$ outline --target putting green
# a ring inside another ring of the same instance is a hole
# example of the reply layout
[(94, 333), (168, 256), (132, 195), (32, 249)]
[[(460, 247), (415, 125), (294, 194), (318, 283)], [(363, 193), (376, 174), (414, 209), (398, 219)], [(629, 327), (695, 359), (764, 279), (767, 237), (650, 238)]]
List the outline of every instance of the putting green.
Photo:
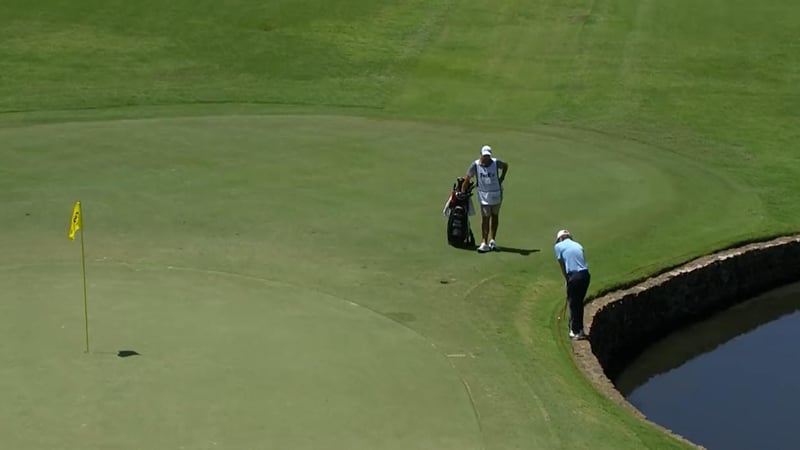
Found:
[[(444, 357), (415, 332), (352, 302), (296, 286), (242, 276), (191, 269), (97, 263), (90, 265), (90, 336), (95, 346), (90, 355), (83, 355), (83, 328), (79, 270), (61, 264), (0, 269), (0, 290), (6, 294), (1, 305), (6, 337), (0, 345), (2, 380), (10, 386), (1, 417), (5, 444), (12, 448), (141, 448), (144, 441), (148, 448), (398, 448), (464, 449), (480, 447), (478, 428), (464, 385)], [(122, 358), (115, 356), (118, 350), (134, 350), (141, 355)]]
[[(516, 447), (555, 448), (568, 445), (560, 424), (578, 420), (587, 440), (628, 428), (630, 418), (574, 417), (590, 387), (566, 395), (563, 380), (577, 375), (558, 349), (551, 321), (562, 290), (552, 254), (553, 232), (567, 226), (588, 245), (597, 289), (629, 266), (624, 241), (637, 235), (640, 256), (664, 265), (663, 245), (692, 249), (698, 237), (730, 236), (740, 224), (741, 207), (759, 211), (759, 199), (725, 175), (673, 153), (595, 133), (553, 128), (526, 130), (335, 116), (291, 115), (220, 115), (32, 124), (8, 122), (1, 130), (0, 223), (4, 224), (5, 269), (0, 272), (0, 286), (8, 299), (0, 307), (0, 325), (10, 336), (2, 345), (3, 379), (20, 386), (0, 410), (0, 429), (19, 448), (81, 447), (114, 448), (341, 448), (351, 449)], [(499, 243), (507, 250), (485, 256), (453, 249), (446, 244), (441, 210), (455, 178), (461, 175), (485, 142), (510, 163)], [(82, 200), (89, 273), (93, 354), (83, 355), (79, 244), (65, 238), (73, 201)], [(151, 111), (93, 111), (93, 120)], [(687, 235), (686, 223), (714, 224)], [(120, 350), (135, 350), (142, 355), (121, 359), (114, 355)], [(177, 109), (155, 114), (189, 114), (192, 110)]]

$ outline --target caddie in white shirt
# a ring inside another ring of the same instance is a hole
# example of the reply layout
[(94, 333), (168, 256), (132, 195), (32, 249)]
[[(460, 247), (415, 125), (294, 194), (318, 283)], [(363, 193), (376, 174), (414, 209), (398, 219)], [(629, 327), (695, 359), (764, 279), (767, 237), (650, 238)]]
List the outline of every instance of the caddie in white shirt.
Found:
[(502, 160), (492, 157), (492, 150), (490, 146), (486, 145), (481, 148), (481, 157), (473, 162), (468, 169), (461, 187), (462, 192), (465, 192), (473, 178), (477, 181), (478, 196), (481, 207), (482, 225), (482, 240), (477, 252), (482, 253), (497, 249), (495, 240), (499, 224), (499, 212), (503, 198), (503, 182), (508, 170), (508, 164)]

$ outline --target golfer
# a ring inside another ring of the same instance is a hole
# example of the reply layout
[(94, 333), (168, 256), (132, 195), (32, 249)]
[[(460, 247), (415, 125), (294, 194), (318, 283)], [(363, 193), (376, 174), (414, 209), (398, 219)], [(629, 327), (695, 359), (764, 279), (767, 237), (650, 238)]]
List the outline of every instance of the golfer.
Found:
[(482, 220), (481, 226), (482, 230), (482, 238), (481, 243), (477, 250), (482, 253), (497, 249), (495, 241), (499, 224), (499, 213), (503, 198), (503, 182), (508, 170), (508, 163), (493, 157), (491, 146), (483, 145), (480, 158), (472, 163), (468, 169), (461, 187), (461, 192), (465, 192), (474, 177), (477, 181), (478, 197), (480, 205)]
[(561, 271), (566, 283), (566, 293), (570, 311), (569, 334), (570, 339), (582, 339), (586, 337), (583, 330), (584, 301), (590, 282), (590, 275), (586, 261), (583, 248), (578, 242), (574, 241), (568, 230), (559, 230), (556, 236), (555, 252)]

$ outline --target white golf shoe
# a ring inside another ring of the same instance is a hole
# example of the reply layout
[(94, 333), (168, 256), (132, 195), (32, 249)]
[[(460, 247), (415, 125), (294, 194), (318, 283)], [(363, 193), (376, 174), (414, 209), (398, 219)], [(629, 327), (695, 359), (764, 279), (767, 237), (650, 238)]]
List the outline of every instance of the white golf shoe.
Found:
[(489, 241), (489, 248), (494, 251), (495, 250), (497, 250), (497, 247), (494, 239), (493, 239)]
[(477, 251), (480, 253), (483, 253), (488, 252), (492, 249), (484, 242), (483, 241), (479, 247), (478, 247)]

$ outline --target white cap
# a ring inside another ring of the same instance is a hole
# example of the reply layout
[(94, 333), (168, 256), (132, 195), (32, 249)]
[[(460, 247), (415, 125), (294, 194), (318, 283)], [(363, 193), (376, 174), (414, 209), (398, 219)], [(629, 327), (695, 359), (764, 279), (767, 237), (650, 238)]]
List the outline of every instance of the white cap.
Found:
[(565, 236), (571, 237), (571, 235), (569, 231), (565, 229), (561, 229), (563, 230), (559, 230), (556, 236), (556, 242), (560, 239)]
[(491, 156), (492, 152), (492, 150), (490, 146), (486, 145), (484, 145), (481, 150), (481, 156), (483, 156), (487, 155)]

